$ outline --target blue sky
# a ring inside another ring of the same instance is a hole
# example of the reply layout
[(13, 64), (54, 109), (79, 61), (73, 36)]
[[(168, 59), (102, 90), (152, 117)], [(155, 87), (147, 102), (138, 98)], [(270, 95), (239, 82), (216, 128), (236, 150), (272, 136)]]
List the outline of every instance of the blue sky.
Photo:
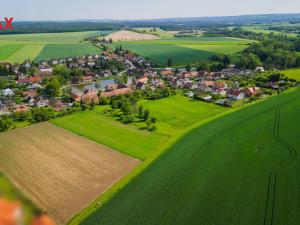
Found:
[(69, 0), (11, 0), (7, 1), (1, 0), (5, 3), (0, 3), (0, 18), (5, 16), (9, 17), (13, 16), (17, 20), (45, 20), (78, 19), (143, 19), (160, 18), (183, 17), (218, 16), (233, 15), (255, 14), (276, 13), (293, 13), (300, 12), (300, 0), (145, 0)]

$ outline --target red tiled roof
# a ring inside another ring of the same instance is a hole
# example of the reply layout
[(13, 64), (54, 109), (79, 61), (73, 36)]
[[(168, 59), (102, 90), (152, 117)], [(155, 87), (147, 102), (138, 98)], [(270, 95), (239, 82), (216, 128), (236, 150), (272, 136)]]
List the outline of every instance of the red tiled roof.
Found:
[(30, 76), (32, 77), (28, 77), (23, 79), (19, 79), (18, 82), (19, 83), (37, 83), (41, 81), (42, 79), (42, 77), (40, 76)]
[(160, 74), (165, 76), (172, 75), (173, 75), (173, 74), (172, 70), (164, 70), (160, 72)]
[(137, 81), (142, 83), (147, 84), (148, 82), (148, 78), (146, 77), (142, 77), (137, 80)]
[(36, 90), (32, 90), (30, 91), (25, 91), (24, 90), (23, 95), (27, 97), (29, 96), (32, 97), (36, 97), (37, 95), (37, 91)]

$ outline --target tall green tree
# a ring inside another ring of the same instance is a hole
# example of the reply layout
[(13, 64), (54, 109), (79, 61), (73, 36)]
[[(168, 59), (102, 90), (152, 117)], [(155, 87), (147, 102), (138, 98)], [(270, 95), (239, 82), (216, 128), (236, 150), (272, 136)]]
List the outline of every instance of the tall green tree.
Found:
[(45, 95), (46, 95), (50, 97), (58, 97), (60, 92), (60, 87), (61, 87), (60, 83), (56, 77), (53, 78), (52, 77), (46, 86), (44, 92), (45, 90)]
[(167, 61), (167, 65), (168, 67), (172, 67), (174, 65), (173, 62), (172, 58), (169, 58)]
[(53, 71), (53, 75), (60, 76), (62, 76), (65, 80), (69, 80), (70, 78), (70, 69), (68, 69), (65, 65), (61, 64), (63, 65), (59, 65), (55, 66), (54, 70)]

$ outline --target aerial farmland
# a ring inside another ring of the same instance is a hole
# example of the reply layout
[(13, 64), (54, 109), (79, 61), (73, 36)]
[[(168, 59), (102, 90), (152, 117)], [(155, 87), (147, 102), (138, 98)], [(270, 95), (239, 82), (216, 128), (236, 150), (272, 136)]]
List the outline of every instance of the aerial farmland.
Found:
[(63, 33), (29, 34), (5, 35), (0, 35), (0, 61), (15, 62), (21, 62), (27, 59), (34, 60), (47, 60), (52, 59), (65, 58), (71, 56), (82, 56), (88, 54), (95, 54), (100, 52), (100, 49), (94, 46), (88, 42), (84, 42), (84, 39), (91, 36), (98, 35), (104, 33), (110, 33), (108, 32), (95, 32), (77, 32)]
[(203, 37), (199, 36), (193, 37), (175, 37), (170, 35), (166, 37), (162, 35), (159, 40), (137, 40), (133, 41), (129, 40), (117, 41), (110, 45), (113, 47), (122, 46), (124, 49), (133, 51), (145, 57), (147, 57), (155, 63), (162, 65), (166, 65), (167, 59), (172, 59), (175, 65), (180, 66), (188, 64), (193, 64), (198, 62), (207, 60), (210, 57), (214, 55), (220, 55), (225, 54), (229, 55), (233, 57), (244, 49), (252, 42), (251, 40), (234, 38), (222, 37)]
[[(18, 14), (0, 21), (0, 225), (300, 225), (300, 163), (299, 159), (300, 139), (300, 21), (300, 5), (290, 0), (285, 0), (282, 14), (268, 14), (278, 10), (278, 5), (261, 3), (257, 0), (244, 4), (237, 3), (228, 10), (228, 2), (217, 1), (149, 1), (121, 2), (85, 0), (74, 3), (53, 0), (51, 4), (33, 0), (11, 5), (15, 0), (6, 3)], [(244, 12), (261, 14), (234, 16)], [(106, 19), (107, 15), (123, 19)], [(198, 16), (224, 14), (229, 16)]]

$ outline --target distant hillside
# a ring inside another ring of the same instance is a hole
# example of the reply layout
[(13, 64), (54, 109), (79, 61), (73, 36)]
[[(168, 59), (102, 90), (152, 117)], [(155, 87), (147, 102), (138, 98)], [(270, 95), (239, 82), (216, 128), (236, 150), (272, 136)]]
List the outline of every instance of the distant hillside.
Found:
[(180, 18), (157, 19), (149, 20), (82, 20), (60, 21), (14, 21), (14, 30), (11, 30), (0, 32), (0, 34), (29, 33), (46, 33), (69, 32), (83, 31), (106, 30), (118, 30), (124, 28), (147, 27), (159, 27), (170, 30), (181, 30), (189, 28), (203, 28), (211, 26), (228, 26), (235, 25), (256, 24), (260, 24), (278, 22), (286, 22), (295, 23), (300, 22), (300, 13), (294, 14), (275, 14), (253, 15), (230, 16), (214, 17), (202, 17)]

